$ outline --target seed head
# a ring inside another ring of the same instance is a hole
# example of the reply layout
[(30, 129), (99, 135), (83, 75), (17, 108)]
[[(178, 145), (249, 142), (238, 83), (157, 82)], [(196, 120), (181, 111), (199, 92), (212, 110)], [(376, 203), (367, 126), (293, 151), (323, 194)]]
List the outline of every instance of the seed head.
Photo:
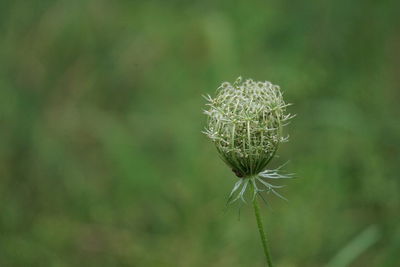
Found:
[(224, 82), (217, 90), (217, 94), (215, 98), (206, 95), (208, 109), (204, 112), (208, 117), (207, 125), (204, 132), (212, 141), (215, 145), (222, 159), (232, 170), (238, 177), (242, 178), (253, 177), (266, 169), (267, 165), (274, 156), (280, 143), (288, 141), (288, 137), (282, 136), (282, 127), (286, 125), (293, 116), (286, 112), (286, 107), (289, 105), (284, 102), (279, 86), (273, 84), (267, 81), (259, 82), (248, 79), (243, 82), (240, 76), (234, 83)]

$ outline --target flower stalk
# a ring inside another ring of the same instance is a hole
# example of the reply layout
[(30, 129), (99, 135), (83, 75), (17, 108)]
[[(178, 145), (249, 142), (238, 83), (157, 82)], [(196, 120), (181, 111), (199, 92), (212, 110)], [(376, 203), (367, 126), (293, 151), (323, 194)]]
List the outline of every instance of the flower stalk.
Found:
[[(258, 199), (255, 197), (254, 197), (252, 203), (253, 201), (253, 206), (257, 223), (258, 228), (265, 256), (266, 260), (267, 263), (269, 267), (273, 267), (271, 258), (268, 246), (267, 238), (265, 233), (261, 217), (260, 212), (259, 204), (258, 203)], [(253, 190), (255, 190), (254, 187)]]

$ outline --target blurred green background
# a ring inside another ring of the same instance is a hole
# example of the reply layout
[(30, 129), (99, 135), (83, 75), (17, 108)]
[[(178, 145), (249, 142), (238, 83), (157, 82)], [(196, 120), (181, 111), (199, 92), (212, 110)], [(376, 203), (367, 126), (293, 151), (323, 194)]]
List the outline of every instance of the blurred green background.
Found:
[(289, 112), (299, 114), (286, 130), (292, 140), (280, 148), (280, 156), (270, 167), (275, 167), (290, 159), (287, 170), (295, 172), (298, 178), (287, 182), (288, 186), (281, 191), (290, 202), (270, 197), (271, 207), (261, 206), (276, 266), (400, 266), (400, 183), (399, 179), (400, 133), (400, 38), (399, 1), (354, 1), (342, 0), (296, 1), (290, 0), (210, 1), (117, 1), (91, 0), (21, 1), (1, 0), (0, 9), (0, 266), (263, 266), (264, 260), (253, 213), (250, 207), (242, 207), (239, 222), (237, 206), (224, 212), (225, 201), (236, 179), (218, 157), (214, 147), (201, 132), (205, 123), (203, 94), (213, 94), (222, 81), (233, 81), (240, 75), (258, 80), (268, 80), (281, 86), (288, 102), (294, 103)]

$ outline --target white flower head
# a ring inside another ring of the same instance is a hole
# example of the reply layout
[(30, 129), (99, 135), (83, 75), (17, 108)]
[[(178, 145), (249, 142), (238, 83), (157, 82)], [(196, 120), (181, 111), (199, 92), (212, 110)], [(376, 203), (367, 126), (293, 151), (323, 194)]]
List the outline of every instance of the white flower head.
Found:
[(273, 84), (267, 81), (259, 82), (248, 79), (243, 82), (241, 76), (232, 84), (224, 81), (218, 89), (216, 97), (206, 96), (208, 109), (204, 112), (208, 117), (207, 125), (204, 132), (212, 141), (215, 145), (222, 159), (242, 181), (238, 181), (231, 195), (241, 186), (242, 190), (241, 197), (245, 191), (247, 184), (252, 182), (257, 189), (256, 179), (261, 181), (262, 184), (272, 190), (271, 184), (267, 185), (263, 183), (265, 178), (269, 178), (265, 173), (267, 165), (274, 157), (278, 148), (280, 143), (288, 141), (288, 137), (282, 135), (282, 128), (286, 125), (293, 116), (286, 112), (286, 107), (290, 105), (285, 103), (279, 86)]

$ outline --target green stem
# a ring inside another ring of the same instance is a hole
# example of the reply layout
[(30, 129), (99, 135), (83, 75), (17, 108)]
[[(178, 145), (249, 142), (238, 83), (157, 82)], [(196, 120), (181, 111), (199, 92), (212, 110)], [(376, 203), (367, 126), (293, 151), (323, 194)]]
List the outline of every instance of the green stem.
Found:
[(255, 213), (257, 223), (259, 232), (263, 247), (267, 263), (269, 267), (273, 267), (270, 254), (267, 243), (267, 240), (263, 225), (261, 218), (259, 205), (258, 203), (257, 196), (254, 196), (253, 203), (253, 205)]

